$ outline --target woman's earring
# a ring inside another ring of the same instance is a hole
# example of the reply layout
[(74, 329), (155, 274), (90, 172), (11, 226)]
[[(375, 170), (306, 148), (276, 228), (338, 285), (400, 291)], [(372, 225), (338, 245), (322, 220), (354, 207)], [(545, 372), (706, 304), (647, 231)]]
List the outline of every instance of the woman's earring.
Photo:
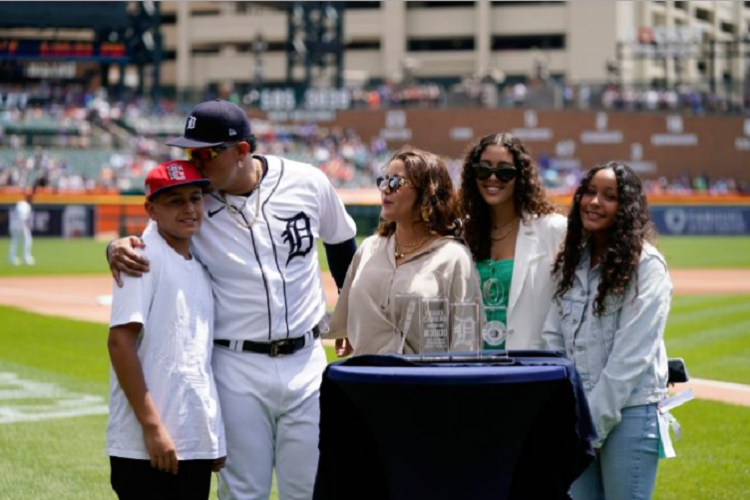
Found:
[(429, 212), (427, 208), (423, 208), (421, 211), (421, 216), (424, 222), (429, 222)]
[(238, 161), (238, 168), (240, 169), (244, 168), (244, 162), (242, 161)]

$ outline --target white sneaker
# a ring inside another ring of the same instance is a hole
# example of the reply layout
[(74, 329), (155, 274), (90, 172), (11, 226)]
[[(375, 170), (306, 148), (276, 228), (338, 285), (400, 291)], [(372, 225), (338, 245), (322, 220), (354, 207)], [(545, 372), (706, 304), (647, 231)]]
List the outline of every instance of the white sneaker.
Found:
[(25, 264), (32, 266), (35, 264), (35, 259), (31, 256), (30, 256), (25, 259)]
[(13, 266), (19, 266), (21, 263), (20, 259), (17, 257), (11, 257), (13, 258), (9, 258), (9, 264)]

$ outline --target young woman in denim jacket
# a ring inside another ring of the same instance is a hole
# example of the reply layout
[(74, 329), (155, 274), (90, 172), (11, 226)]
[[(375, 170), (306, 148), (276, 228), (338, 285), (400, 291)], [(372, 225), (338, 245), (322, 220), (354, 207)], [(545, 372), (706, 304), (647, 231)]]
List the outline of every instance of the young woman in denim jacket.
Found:
[(594, 168), (585, 176), (575, 194), (568, 220), (568, 229), (563, 248), (556, 259), (553, 272), (557, 280), (555, 300), (546, 320), (543, 335), (547, 347), (564, 351), (574, 363), (582, 379), (598, 435), (596, 460), (574, 483), (571, 492), (575, 500), (601, 499), (614, 500), (650, 499), (654, 488), (661, 440), (670, 438), (659, 434), (657, 403), (666, 397), (668, 366), (663, 336), (670, 305), (672, 286), (664, 258), (648, 241), (651, 233), (648, 208), (640, 179), (630, 168), (620, 162), (611, 162)]

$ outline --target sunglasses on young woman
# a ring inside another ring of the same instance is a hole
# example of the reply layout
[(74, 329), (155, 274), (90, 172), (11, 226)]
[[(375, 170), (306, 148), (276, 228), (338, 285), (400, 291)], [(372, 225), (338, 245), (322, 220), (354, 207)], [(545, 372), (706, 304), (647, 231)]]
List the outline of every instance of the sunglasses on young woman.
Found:
[(485, 164), (479, 163), (473, 165), (476, 178), (483, 181), (489, 179), (493, 174), (499, 182), (507, 183), (515, 179), (518, 173), (516, 167), (511, 164), (506, 164), (496, 167), (491, 167)]

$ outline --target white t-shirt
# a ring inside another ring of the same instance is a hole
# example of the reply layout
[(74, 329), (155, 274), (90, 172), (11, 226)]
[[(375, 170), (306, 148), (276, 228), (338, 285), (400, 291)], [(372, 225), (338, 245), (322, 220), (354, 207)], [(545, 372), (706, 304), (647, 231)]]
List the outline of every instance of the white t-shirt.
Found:
[(257, 202), (260, 195), (260, 212), (250, 229), (240, 226), (216, 193), (204, 196), (204, 221), (201, 230), (191, 241), (197, 257), (207, 268), (212, 278), (216, 308), (215, 339), (262, 341), (300, 337), (319, 323), (325, 313), (325, 299), (322, 287), (316, 242), (318, 238), (329, 244), (341, 243), (355, 237), (356, 227), (335, 190), (323, 172), (313, 166), (273, 156), (264, 156), (269, 168), (261, 183), (260, 191), (256, 188), (250, 196), (227, 196), (228, 203), (243, 211), (235, 216), (247, 224), (255, 217)]
[[(213, 346), (212, 326), (214, 321), (214, 308), (210, 278), (206, 270), (196, 259), (186, 260), (174, 251), (155, 230), (143, 235), (146, 246), (142, 253), (150, 260), (151, 271), (139, 279), (123, 275), (124, 287), (113, 286), (113, 300), (110, 327), (139, 322), (144, 326), (136, 348), (146, 383), (160, 417), (176, 447), (179, 460), (219, 458), (226, 455), (223, 423), (210, 360)], [(110, 368), (110, 385), (109, 420), (107, 432), (107, 453), (111, 456), (136, 459), (149, 459), (142, 428), (117, 379), (115, 372)]]

